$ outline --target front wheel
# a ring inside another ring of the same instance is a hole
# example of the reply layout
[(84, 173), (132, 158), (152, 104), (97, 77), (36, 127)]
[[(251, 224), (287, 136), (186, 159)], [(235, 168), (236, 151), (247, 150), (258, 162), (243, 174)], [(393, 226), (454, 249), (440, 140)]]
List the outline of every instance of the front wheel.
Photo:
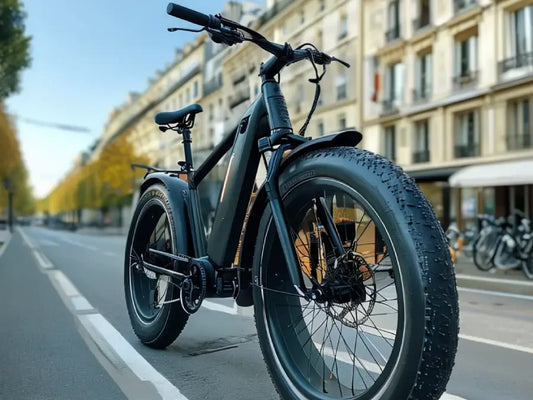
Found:
[(453, 269), (444, 235), (434, 213), (413, 181), (385, 158), (353, 148), (335, 148), (308, 154), (287, 166), (279, 178), (287, 220), (301, 267), (301, 281), (314, 297), (299, 295), (292, 287), (272, 216), (268, 206), (261, 221), (254, 257), (253, 275), (255, 316), (261, 348), (272, 378), (282, 398), (318, 400), (334, 399), (389, 400), (439, 398), (444, 391), (452, 369), (458, 338), (458, 303)]

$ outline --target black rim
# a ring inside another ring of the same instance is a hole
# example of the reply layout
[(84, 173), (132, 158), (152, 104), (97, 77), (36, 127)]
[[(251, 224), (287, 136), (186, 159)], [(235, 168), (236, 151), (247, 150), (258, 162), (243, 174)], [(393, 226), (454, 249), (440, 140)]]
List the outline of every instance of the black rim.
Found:
[(171, 281), (169, 277), (144, 271), (137, 262), (141, 258), (148, 262), (171, 269), (172, 265), (167, 259), (149, 252), (149, 248), (171, 253), (173, 250), (171, 229), (167, 215), (163, 206), (158, 199), (151, 199), (145, 204), (140, 213), (137, 221), (130, 251), (130, 292), (135, 312), (141, 321), (148, 324), (157, 319), (163, 308), (163, 302), (171, 297)]
[[(386, 386), (399, 357), (404, 323), (403, 298), (396, 254), (383, 224), (374, 211), (359, 193), (340, 182), (329, 179), (318, 178), (299, 185), (285, 197), (286, 213), (300, 262), (303, 281), (308, 289), (315, 289), (320, 285), (321, 291), (330, 293), (317, 300), (306, 300), (292, 290), (283, 255), (273, 234), (274, 226), (270, 225), (270, 238), (263, 248), (262, 265), (268, 265), (268, 271), (262, 270), (263, 300), (267, 328), (275, 355), (286, 378), (308, 399), (352, 398), (367, 399), (374, 397), (379, 390)], [(327, 205), (345, 249), (354, 261), (349, 263), (335, 254), (335, 247), (324, 221), (319, 216), (316, 205), (319, 201)]]

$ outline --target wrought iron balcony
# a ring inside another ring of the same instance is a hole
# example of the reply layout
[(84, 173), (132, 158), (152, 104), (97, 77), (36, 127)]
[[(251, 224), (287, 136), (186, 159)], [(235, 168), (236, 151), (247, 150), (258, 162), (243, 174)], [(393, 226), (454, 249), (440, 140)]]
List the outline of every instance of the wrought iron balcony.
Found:
[(468, 71), (461, 73), (462, 74), (453, 78), (453, 83), (454, 89), (460, 89), (474, 86), (477, 84), (479, 76), (479, 71), (475, 70), (477, 71)]
[(478, 1), (476, 0), (454, 0), (454, 13), (457, 14), (462, 12), (473, 8), (478, 6)]
[(391, 42), (400, 38), (400, 26), (398, 25), (391, 28), (387, 31), (386, 32), (386, 43)]
[(506, 135), (507, 150), (516, 150), (532, 148), (533, 146), (533, 139), (532, 135), (528, 134), (518, 134), (512, 135)]
[(413, 152), (412, 157), (413, 163), (418, 163), (429, 162), (430, 158), (430, 154), (429, 149), (424, 149), (426, 150), (417, 151)]
[(430, 87), (426, 87), (424, 88), (419, 88), (413, 89), (413, 103), (417, 103), (430, 99), (432, 92), (431, 88)]
[(398, 101), (395, 99), (386, 99), (388, 100), (384, 100), (382, 104), (383, 108), (383, 114), (386, 115), (394, 114), (399, 112), (398, 105)]
[(413, 20), (413, 31), (415, 32), (424, 28), (432, 26), (431, 25), (430, 16), (419, 16)]
[(504, 60), (499, 62), (499, 69), (500, 75), (510, 70), (519, 68), (527, 66), (533, 66), (533, 52), (518, 54), (515, 56)]
[(472, 144), (460, 145), (455, 145), (455, 158), (461, 158), (479, 156), (480, 152), (480, 148), (479, 143), (470, 143)]

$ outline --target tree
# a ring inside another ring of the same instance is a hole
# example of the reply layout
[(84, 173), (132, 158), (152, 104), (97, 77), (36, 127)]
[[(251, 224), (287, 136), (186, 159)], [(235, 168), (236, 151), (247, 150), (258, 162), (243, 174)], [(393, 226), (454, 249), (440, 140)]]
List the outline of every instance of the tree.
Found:
[(30, 65), (31, 59), (29, 52), (29, 48), (31, 37), (25, 35), (25, 27), (24, 22), (25, 14), (22, 10), (22, 6), (19, 0), (0, 0), (0, 102), (11, 94), (19, 91), (20, 71)]
[[(13, 125), (4, 110), (0, 102), (0, 183), (5, 179), (9, 179), (14, 196), (14, 207), (16, 212), (20, 214), (28, 214), (32, 212), (34, 208), (34, 201), (28, 181), (28, 175), (21, 154), (19, 145)], [(0, 213), (4, 213), (7, 206), (7, 194), (3, 186), (4, 185), (0, 185)]]

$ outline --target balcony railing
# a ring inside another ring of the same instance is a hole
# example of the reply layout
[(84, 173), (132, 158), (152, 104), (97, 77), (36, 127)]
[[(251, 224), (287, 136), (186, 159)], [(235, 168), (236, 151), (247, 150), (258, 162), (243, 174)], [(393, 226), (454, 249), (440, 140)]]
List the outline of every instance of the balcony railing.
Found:
[(454, 89), (461, 89), (474, 86), (477, 84), (479, 76), (479, 71), (467, 71), (462, 73), (460, 73), (462, 74), (453, 78), (453, 83)]
[(455, 14), (457, 14), (463, 12), (472, 8), (477, 7), (479, 1), (475, 0), (454, 0), (454, 10)]
[(429, 17), (427, 16), (420, 16), (413, 20), (413, 31), (415, 32), (423, 28), (425, 28), (431, 26), (431, 22)]
[(383, 101), (383, 114), (386, 115), (394, 114), (399, 112), (398, 105), (398, 101), (394, 99), (388, 99)]
[(419, 88), (413, 89), (413, 103), (417, 103), (430, 99), (432, 92), (431, 88), (427, 87), (425, 88)]
[(385, 32), (386, 38), (386, 42), (391, 42), (400, 38), (400, 26), (395, 26)]
[(430, 156), (430, 154), (429, 149), (424, 149), (426, 150), (417, 151), (412, 154), (413, 163), (418, 163), (429, 162)]
[(473, 144), (459, 145), (455, 145), (455, 158), (461, 158), (479, 156), (480, 151), (480, 147), (478, 143), (471, 143)]
[(515, 150), (531, 148), (533, 147), (533, 139), (532, 135), (522, 134), (518, 135), (506, 135), (507, 149), (510, 150)]
[(223, 83), (222, 78), (222, 74), (218, 75), (203, 83), (203, 95), (205, 96), (222, 87)]
[(514, 57), (508, 58), (500, 62), (499, 63), (499, 69), (500, 75), (510, 70), (519, 68), (527, 66), (533, 66), (533, 52), (518, 54)]

